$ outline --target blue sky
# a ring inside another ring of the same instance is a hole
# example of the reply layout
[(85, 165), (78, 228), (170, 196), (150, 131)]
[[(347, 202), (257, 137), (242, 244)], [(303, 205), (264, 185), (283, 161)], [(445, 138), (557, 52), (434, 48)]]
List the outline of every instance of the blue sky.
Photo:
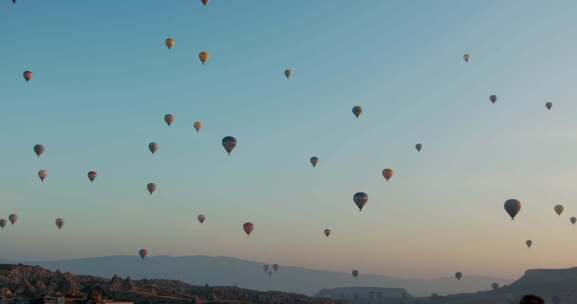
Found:
[[(3, 145), (0, 163), (0, 218), (17, 211), (21, 219), (17, 226), (0, 231), (1, 256), (9, 258), (62, 258), (136, 253), (143, 246), (153, 254), (187, 255), (194, 254), (224, 255), (310, 267), (417, 277), (446, 275), (456, 271), (514, 277), (529, 267), (559, 267), (575, 265), (577, 247), (566, 243), (576, 236), (567, 218), (577, 213), (574, 186), (577, 149), (574, 79), (577, 4), (571, 1), (361, 1), (248, 1), (214, 0), (205, 8), (196, 0), (151, 1), (64, 1), (21, 0), (15, 7), (7, 0), (0, 4), (0, 83), (0, 127)], [(518, 221), (511, 224), (501, 206), (510, 197), (521, 199), (525, 205)], [(352, 203), (352, 195), (360, 190), (369, 194), (369, 203), (361, 214)], [(230, 158), (226, 156), (219, 141), (230, 134), (240, 142)], [(384, 167), (395, 168), (396, 175), (388, 185), (379, 174)], [(244, 221), (253, 221), (257, 227), (249, 239), (240, 229)], [(46, 145), (45, 155), (37, 159), (31, 149), (36, 142)], [(203, 67), (196, 56), (202, 50), (210, 52), (210, 61)], [(167, 113), (175, 114), (175, 125), (166, 128), (161, 118)], [(355, 120), (350, 109), (357, 104), (364, 107), (362, 119)], [(560, 219), (551, 210), (556, 203), (563, 203), (567, 209)], [(152, 157), (146, 147), (151, 140), (160, 143), (160, 150)], [(49, 171), (47, 182), (39, 183), (35, 173), (41, 168)], [(145, 185), (154, 180), (159, 189), (152, 197), (146, 193)], [(57, 216), (67, 220), (63, 231), (56, 231), (53, 222)], [(196, 119), (204, 122), (206, 128), (198, 135), (191, 126)], [(99, 177), (90, 185), (85, 172), (97, 169)], [(177, 39), (175, 48), (169, 51), (162, 43), (169, 37)], [(24, 70), (33, 70), (34, 79), (26, 84), (21, 75)], [(201, 212), (208, 218), (202, 227), (193, 220)], [(319, 156), (320, 166), (311, 169), (308, 158)], [(530, 253), (522, 245), (529, 238), (536, 244)], [(289, 81), (281, 74), (286, 67), (294, 71)], [(331, 227), (333, 234), (327, 241), (321, 231)], [(487, 99), (492, 93), (500, 98), (494, 106)], [(553, 111), (545, 111), (545, 101), (554, 102)], [(423, 151), (417, 154), (412, 146), (423, 142)], [(464, 52), (472, 54), (469, 64), (462, 61)]]

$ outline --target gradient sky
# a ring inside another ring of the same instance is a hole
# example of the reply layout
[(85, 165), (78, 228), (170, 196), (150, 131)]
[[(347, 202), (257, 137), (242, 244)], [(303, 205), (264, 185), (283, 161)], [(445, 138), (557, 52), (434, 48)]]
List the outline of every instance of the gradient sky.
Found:
[[(528, 268), (576, 266), (577, 228), (570, 225), (569, 217), (577, 214), (577, 94), (576, 89), (577, 5), (576, 1), (436, 1), (326, 0), (256, 1), (213, 0), (204, 8), (198, 0), (76, 1), (19, 0), (16, 6), (5, 0), (0, 5), (0, 125), (2, 145), (0, 161), (0, 217), (16, 211), (20, 216), (19, 223), (0, 232), (0, 258), (51, 259), (136, 253), (143, 246), (153, 255), (223, 255), (289, 265), (410, 277), (447, 276), (454, 272), (515, 278)], [(517, 220), (511, 222), (503, 210), (504, 200), (517, 197), (525, 204)], [(231, 157), (227, 157), (219, 141), (230, 134), (240, 141)], [(353, 193), (367, 191), (370, 202), (360, 214), (351, 200)], [(395, 168), (396, 176), (387, 185), (380, 174), (383, 167)], [(255, 222), (255, 232), (247, 239), (240, 227), (245, 220)], [(37, 159), (31, 149), (36, 142), (46, 145), (46, 154)], [(366, 110), (360, 120), (354, 119), (350, 109), (358, 103)], [(210, 61), (203, 67), (196, 56), (202, 49), (211, 53)], [(162, 121), (164, 113), (174, 113), (176, 121), (169, 129)], [(144, 185), (152, 180), (158, 184), (158, 192), (148, 196)], [(40, 168), (50, 171), (47, 181), (41, 184), (35, 174)], [(559, 218), (552, 210), (556, 203), (564, 203), (567, 211)], [(175, 37), (176, 47), (169, 52), (163, 44), (165, 37)], [(26, 84), (20, 75), (25, 69), (34, 71), (34, 79)], [(56, 216), (65, 218), (65, 228), (58, 232), (53, 223)], [(146, 149), (151, 140), (161, 144), (154, 157)], [(95, 169), (99, 175), (95, 183), (89, 183), (85, 172)], [(191, 124), (202, 119), (206, 128), (197, 135)], [(204, 225), (197, 224), (194, 217), (201, 212), (209, 218)], [(314, 154), (321, 160), (315, 169), (307, 161)], [(289, 81), (281, 73), (287, 66), (294, 71)], [(329, 240), (321, 233), (326, 226), (334, 231)], [(487, 100), (491, 93), (500, 96), (496, 105)], [(420, 154), (412, 148), (418, 141), (425, 146)], [(528, 238), (535, 242), (530, 251), (523, 245)], [(465, 52), (472, 54), (468, 64), (461, 59)], [(555, 104), (549, 113), (544, 105), (548, 100)]]

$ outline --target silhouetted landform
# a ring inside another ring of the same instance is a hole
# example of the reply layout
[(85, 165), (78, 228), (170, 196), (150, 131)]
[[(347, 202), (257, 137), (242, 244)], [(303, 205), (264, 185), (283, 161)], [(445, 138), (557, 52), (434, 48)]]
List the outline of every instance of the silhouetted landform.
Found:
[(353, 304), (411, 304), (417, 301), (402, 288), (390, 288), (368, 287), (343, 287), (341, 288), (323, 289), (316, 294), (317, 297), (348, 301)]
[(423, 304), (482, 304), (486, 303), (497, 304), (518, 304), (523, 295), (533, 294), (545, 299), (546, 303), (559, 304), (573, 304), (577, 303), (577, 267), (566, 269), (546, 269), (529, 270), (519, 279), (511, 284), (503, 286), (494, 290), (477, 292), (472, 294), (460, 294), (448, 296), (433, 296), (425, 299), (421, 299), (416, 303)]
[[(111, 277), (115, 274), (139, 279), (148, 278), (177, 279), (195, 285), (213, 285), (236, 286), (244, 288), (259, 290), (278, 290), (288, 292), (312, 295), (325, 288), (347, 287), (351, 286), (370, 287), (404, 288), (410, 294), (416, 296), (428, 296), (432, 293), (451, 294), (466, 292), (474, 292), (485, 289), (494, 282), (501, 284), (510, 283), (510, 280), (473, 276), (466, 274), (462, 280), (458, 281), (451, 277), (427, 280), (419, 279), (403, 279), (379, 275), (372, 275), (361, 272), (356, 279), (349, 273), (327, 271), (285, 266), (281, 264), (278, 272), (273, 272), (271, 276), (263, 271), (263, 263), (249, 261), (227, 257), (195, 256), (176, 257), (162, 256), (152, 256), (143, 260), (136, 256), (113, 256), (55, 261), (29, 262), (24, 263), (43, 266), (48, 269), (67, 271), (74, 273), (106, 277)], [(269, 260), (267, 264), (276, 263)]]
[(213, 303), (245, 303), (298, 304), (343, 304), (347, 302), (334, 300), (308, 297), (303, 295), (272, 291), (268, 292), (263, 292), (232, 287), (193, 286), (180, 281), (156, 279), (133, 280), (129, 277), (123, 278), (115, 275), (110, 279), (81, 275), (75, 275), (71, 273), (53, 272), (37, 266), (14, 265), (0, 264), (0, 302), (8, 302), (23, 303), (27, 301), (34, 302), (39, 302), (48, 296), (64, 299), (68, 302), (84, 303), (88, 299), (98, 299), (91, 302), (105, 303), (105, 299), (112, 299), (116, 301), (140, 303)]

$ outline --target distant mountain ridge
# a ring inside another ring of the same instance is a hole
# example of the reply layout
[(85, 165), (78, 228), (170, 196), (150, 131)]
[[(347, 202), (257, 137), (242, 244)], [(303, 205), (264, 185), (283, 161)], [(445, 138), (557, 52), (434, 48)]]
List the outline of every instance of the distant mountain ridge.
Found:
[(502, 279), (471, 276), (466, 275), (462, 280), (458, 281), (453, 278), (443, 278), (426, 280), (412, 279), (404, 279), (380, 275), (362, 274), (356, 279), (351, 274), (331, 271), (316, 270), (282, 265), (278, 271), (269, 276), (263, 270), (263, 263), (244, 260), (230, 257), (197, 255), (177, 257), (165, 256), (157, 256), (149, 257), (143, 260), (135, 256), (113, 256), (37, 262), (23, 261), (23, 263), (39, 265), (51, 270), (69, 271), (73, 273), (106, 277), (111, 277), (115, 274), (122, 276), (129, 276), (136, 279), (155, 278), (178, 279), (191, 284), (198, 285), (211, 284), (209, 285), (234, 286), (258, 290), (275, 290), (312, 295), (316, 294), (321, 289), (352, 286), (369, 287), (403, 288), (412, 295), (421, 296), (427, 296), (432, 293), (449, 294), (471, 292), (490, 289), (491, 283), (496, 282), (500, 284), (509, 282)]

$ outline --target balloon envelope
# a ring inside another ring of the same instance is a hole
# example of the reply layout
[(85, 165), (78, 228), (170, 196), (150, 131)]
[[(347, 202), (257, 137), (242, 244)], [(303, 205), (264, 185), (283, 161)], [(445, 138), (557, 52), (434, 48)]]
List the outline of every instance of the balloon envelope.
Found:
[(555, 214), (556, 212), (559, 216), (563, 213), (564, 209), (563, 205), (562, 205), (559, 204), (554, 207)]
[(495, 95), (491, 95), (489, 98), (489, 100), (493, 103), (495, 103), (497, 100), (497, 96)]
[(352, 112), (356, 118), (359, 118), (363, 111), (361, 107), (357, 105), (352, 108)]
[(331, 233), (331, 229), (325, 229), (324, 231), (324, 235), (327, 237), (329, 237)]
[(146, 249), (140, 249), (138, 253), (138, 254), (140, 257), (140, 258), (144, 259), (146, 256), (147, 258), (148, 252)]
[(526, 246), (530, 248), (531, 247), (533, 243), (532, 240), (527, 240), (526, 242)]
[(197, 216), (198, 221), (202, 224), (205, 222), (206, 218), (203, 214), (201, 214)]
[(230, 155), (231, 152), (233, 151), (237, 144), (237, 139), (231, 136), (227, 136), (222, 139), (222, 145), (227, 153)]
[(12, 225), (14, 225), (18, 220), (18, 215), (14, 213), (9, 215), (9, 220)]
[(460, 280), (462, 277), (463, 276), (461, 272), (457, 272), (456, 271), (455, 276), (457, 279), (458, 280)]
[(43, 181), (44, 181), (48, 175), (48, 172), (45, 170), (39, 170), (38, 172), (38, 176), (42, 182)]
[(382, 173), (383, 177), (387, 180), (385, 181), (389, 181), (392, 177), (394, 173), (392, 169), (388, 168), (387, 168), (382, 171)]
[(470, 55), (468, 54), (464, 54), (463, 57), (464, 61), (467, 62), (469, 61)]
[(157, 187), (155, 183), (148, 183), (147, 185), (147, 189), (148, 191), (151, 195), (156, 191)]
[(174, 121), (174, 116), (171, 114), (166, 114), (164, 117), (165, 124), (166, 123), (169, 127)]
[(359, 273), (359, 271), (358, 270), (354, 270), (353, 269), (352, 274), (355, 278), (358, 277)]
[(92, 182), (96, 179), (97, 175), (97, 172), (95, 171), (89, 171), (87, 174), (88, 179)]
[(208, 5), (209, 0), (201, 0), (201, 2), (204, 6)]
[(166, 45), (168, 49), (172, 49), (174, 47), (175, 43), (175, 39), (173, 38), (167, 38), (165, 41), (165, 45)]
[(157, 143), (153, 142), (152, 142), (150, 143), (149, 143), (148, 147), (149, 151), (153, 154), (158, 150), (159, 146)]
[(553, 104), (551, 102), (547, 102), (546, 104), (546, 108), (549, 110), (552, 108)]
[(508, 213), (512, 220), (513, 219), (516, 218), (515, 217), (521, 209), (521, 203), (519, 200), (515, 199), (508, 199), (504, 204), (505, 211)]
[(311, 157), (310, 160), (311, 165), (314, 167), (316, 167), (319, 161), (318, 157)]
[(203, 128), (203, 126), (202, 122), (198, 121), (195, 121), (193, 125), (193, 126), (197, 133), (198, 132)]
[(23, 77), (27, 83), (29, 81), (32, 79), (32, 72), (30, 71), (26, 71), (24, 72), (23, 73)]
[(199, 56), (198, 54), (200, 60), (203, 65), (208, 61), (209, 57), (209, 56), (208, 52), (204, 51), (203, 51), (199, 53)]
[(254, 229), (254, 224), (250, 222), (247, 222), (243, 224), (243, 228), (244, 232), (248, 235), (250, 235)]
[(40, 144), (36, 144), (33, 148), (33, 149), (35, 153), (38, 157), (42, 155), (43, 154), (45, 150), (44, 146)]
[(58, 229), (62, 229), (62, 228), (64, 224), (64, 220), (61, 218), (57, 218), (55, 221), (55, 223)]
[(577, 222), (577, 217), (572, 217), (571, 216), (570, 221), (572, 224), (576, 224)]
[(285, 77), (288, 79), (291, 77), (292, 71), (289, 69), (285, 69), (284, 72)]
[(7, 224), (7, 220), (5, 219), (0, 219), (0, 229), (3, 229)]
[(415, 149), (419, 152), (420, 152), (422, 148), (422, 144), (418, 143), (415, 145)]
[(368, 196), (366, 193), (362, 192), (357, 192), (359, 193), (354, 194), (353, 199), (354, 203), (356, 204), (359, 209), (359, 211), (361, 211), (368, 201)]
[(279, 270), (279, 264), (273, 264), (273, 266), (272, 266), (275, 272)]

